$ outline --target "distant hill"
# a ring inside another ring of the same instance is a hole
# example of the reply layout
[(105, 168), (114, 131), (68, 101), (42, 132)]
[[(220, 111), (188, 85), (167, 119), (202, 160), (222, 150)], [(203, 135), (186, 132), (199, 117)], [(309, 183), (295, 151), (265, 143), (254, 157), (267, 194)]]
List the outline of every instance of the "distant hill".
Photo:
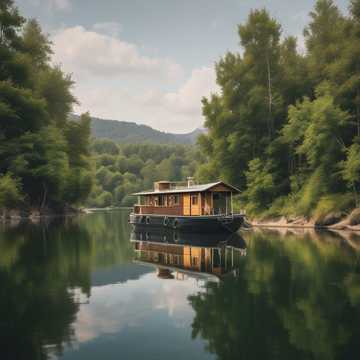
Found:
[[(189, 133), (183, 134), (176, 134), (164, 132), (156, 130), (149, 126), (143, 125), (139, 125), (133, 122), (129, 122), (113, 120), (106, 120), (93, 117), (91, 125), (92, 134), (95, 138), (102, 139), (109, 139), (119, 143), (142, 143), (171, 144), (194, 144), (198, 136), (206, 130), (197, 129)], [(77, 119), (78, 115), (72, 115), (73, 118)]]

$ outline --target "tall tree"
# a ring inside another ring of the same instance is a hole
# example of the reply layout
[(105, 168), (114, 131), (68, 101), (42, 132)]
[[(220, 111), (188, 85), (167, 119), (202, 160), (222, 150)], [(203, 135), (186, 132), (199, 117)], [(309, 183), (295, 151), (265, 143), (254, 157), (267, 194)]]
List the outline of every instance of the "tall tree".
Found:
[(311, 78), (315, 84), (319, 84), (322, 80), (329, 80), (330, 74), (329, 66), (341, 55), (342, 43), (344, 40), (344, 32), (345, 20), (337, 7), (332, 0), (317, 0), (314, 10), (310, 13), (311, 23), (305, 28), (304, 33), (308, 55), (308, 64)]
[(266, 87), (267, 93), (268, 115), (267, 113), (268, 123), (268, 130), (270, 139), (273, 135), (274, 129), (274, 105), (281, 100), (277, 99), (277, 95), (275, 90), (279, 75), (278, 66), (280, 54), (280, 48), (279, 44), (280, 40), (281, 28), (280, 24), (275, 20), (270, 17), (267, 11), (264, 9), (252, 11), (249, 16), (247, 23), (239, 26), (239, 32), (241, 43), (245, 50), (244, 55), (244, 62), (249, 64), (251, 69), (256, 75), (256, 81), (261, 86)]
[(24, 205), (41, 207), (59, 207), (84, 201), (91, 190), (92, 176), (89, 150), (90, 132), (90, 121), (88, 115), (82, 117), (78, 123), (67, 121), (76, 100), (71, 92), (73, 83), (70, 75), (64, 74), (60, 67), (51, 65), (51, 43), (35, 20), (29, 20), (25, 25), (25, 19), (20, 16), (12, 0), (0, 0), (0, 164), (0, 176), (7, 180), (11, 173), (15, 176), (24, 193)]

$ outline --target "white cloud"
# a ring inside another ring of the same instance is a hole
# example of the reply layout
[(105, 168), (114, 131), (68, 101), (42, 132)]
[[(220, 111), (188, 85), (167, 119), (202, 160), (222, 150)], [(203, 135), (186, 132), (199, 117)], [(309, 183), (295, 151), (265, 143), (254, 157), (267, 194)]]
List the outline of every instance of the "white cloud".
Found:
[(71, 8), (71, 4), (69, 0), (48, 0), (50, 6), (56, 9), (65, 11), (66, 10), (70, 10)]
[(102, 22), (100, 23), (96, 23), (93, 25), (93, 29), (98, 32), (103, 33), (106, 35), (118, 37), (122, 29), (121, 25), (119, 23), (115, 22)]
[(54, 55), (53, 62), (62, 64), (63, 69), (68, 73), (72, 73), (76, 84), (74, 92), (81, 105), (74, 110), (77, 112), (90, 111), (91, 115), (98, 117), (128, 121), (133, 121), (151, 126), (157, 129), (170, 132), (187, 132), (203, 125), (203, 120), (201, 112), (201, 98), (217, 91), (215, 73), (213, 67), (203, 67), (193, 70), (186, 80), (182, 66), (166, 58), (143, 55), (142, 47), (123, 40), (117, 36), (121, 30), (118, 23), (96, 23), (90, 31), (81, 26), (77, 26), (58, 30), (52, 36)]
[(192, 278), (188, 278), (184, 281), (168, 280), (163, 280), (156, 278), (155, 272), (146, 275), (135, 281), (129, 281), (123, 284), (109, 285), (98, 287), (93, 287), (89, 304), (80, 307), (74, 326), (75, 337), (78, 343), (84, 343), (108, 334), (115, 334), (130, 328), (142, 327), (146, 326), (154, 320), (150, 319), (154, 309), (161, 310), (164, 316), (167, 316), (167, 321), (174, 327), (186, 329), (190, 327), (194, 312), (188, 301), (188, 296), (195, 291), (203, 291), (196, 280)]
[[(111, 77), (111, 78), (122, 75), (142, 75), (161, 76), (171, 80), (181, 77), (182, 73), (182, 67), (178, 64), (166, 58), (158, 58), (141, 55), (137, 45), (121, 40), (115, 36), (112, 36), (94, 31), (88, 30), (81, 26), (66, 28), (56, 32), (52, 39), (54, 44), (54, 61), (62, 64), (66, 71), (79, 74), (84, 73), (96, 76)], [(109, 29), (109, 22), (107, 25), (102, 24), (96, 26)]]
[(48, 8), (48, 10), (52, 10), (67, 11), (71, 10), (72, 6), (70, 0), (30, 0), (30, 3), (34, 6), (44, 6)]
[(102, 87), (91, 86), (88, 84), (80, 84), (76, 89), (76, 94), (81, 104), (76, 110), (79, 112), (90, 110), (92, 115), (103, 118), (130, 121), (134, 121), (145, 124), (164, 131), (175, 132), (188, 132), (202, 126), (204, 121), (201, 111), (201, 98), (209, 95), (218, 90), (215, 80), (215, 73), (213, 69), (208, 67), (193, 70), (190, 77), (174, 92), (165, 92), (158, 89), (154, 85), (149, 88), (145, 87), (142, 93), (132, 93), (120, 85), (112, 83)]
[(202, 68), (193, 70), (189, 79), (181, 86), (177, 92), (171, 92), (164, 95), (164, 105), (171, 109), (184, 114), (200, 115), (201, 101), (202, 97), (207, 96), (218, 90), (216, 83), (216, 78), (214, 69), (209, 67), (202, 67)]

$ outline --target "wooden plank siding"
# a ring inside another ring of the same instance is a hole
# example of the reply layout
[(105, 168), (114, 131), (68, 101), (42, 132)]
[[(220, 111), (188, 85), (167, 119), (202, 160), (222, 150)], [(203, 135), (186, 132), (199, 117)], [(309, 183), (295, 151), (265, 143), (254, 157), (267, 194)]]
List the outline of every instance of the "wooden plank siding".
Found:
[(201, 204), (200, 193), (193, 193), (195, 194), (191, 194), (191, 205), (190, 209), (191, 215), (201, 215)]
[[(226, 192), (225, 205), (221, 207), (221, 213), (224, 207), (227, 214), (231, 209), (231, 205), (230, 207), (232, 189), (229, 187), (222, 184), (219, 184), (204, 191), (194, 192), (184, 192), (167, 194), (163, 193), (159, 190), (160, 194), (144, 194), (141, 198), (141, 203), (134, 206), (135, 213), (140, 214), (150, 214), (188, 216), (213, 215), (217, 211), (214, 211), (214, 206), (216, 206), (220, 209), (219, 205), (214, 204), (214, 194), (219, 193), (224, 198)], [(162, 187), (166, 185), (165, 182), (159, 182), (158, 187), (165, 191)], [(175, 202), (175, 197), (179, 198), (176, 204)]]
[(186, 215), (191, 215), (191, 201), (190, 194), (183, 194), (182, 199), (183, 197), (183, 215), (188, 216)]
[(158, 196), (153, 195), (145, 196), (145, 204), (138, 204), (134, 206), (135, 213), (140, 214), (148, 214), (171, 215), (179, 215), (179, 216), (183, 215), (183, 197), (179, 193), (179, 204), (172, 204), (169, 197), (174, 195), (165, 195), (165, 201), (163, 206), (158, 206), (156, 199)]
[(220, 184), (220, 185), (215, 186), (210, 189), (209, 191), (212, 192), (229, 192), (232, 190), (230, 189), (229, 188), (225, 186)]

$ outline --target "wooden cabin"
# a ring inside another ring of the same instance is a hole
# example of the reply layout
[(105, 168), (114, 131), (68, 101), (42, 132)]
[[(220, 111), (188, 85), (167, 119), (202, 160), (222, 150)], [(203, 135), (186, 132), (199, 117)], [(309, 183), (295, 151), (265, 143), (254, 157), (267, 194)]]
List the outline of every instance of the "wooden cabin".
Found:
[(233, 214), (232, 198), (234, 194), (240, 193), (238, 189), (221, 181), (207, 184), (195, 185), (190, 177), (187, 184), (164, 181), (159, 181), (154, 183), (154, 189), (150, 191), (135, 193), (138, 197), (138, 202), (134, 207), (135, 214), (155, 214), (162, 215), (185, 216), (218, 215), (228, 215)]
[[(136, 260), (161, 266), (187, 271), (207, 273), (219, 276), (233, 269), (236, 262), (239, 261), (239, 258), (246, 255), (246, 250), (242, 248), (235, 248), (230, 246), (220, 247), (204, 247), (187, 245), (173, 244), (166, 244), (143, 241), (132, 241), (136, 256)], [(163, 278), (170, 278), (168, 273), (164, 271), (161, 274)]]

